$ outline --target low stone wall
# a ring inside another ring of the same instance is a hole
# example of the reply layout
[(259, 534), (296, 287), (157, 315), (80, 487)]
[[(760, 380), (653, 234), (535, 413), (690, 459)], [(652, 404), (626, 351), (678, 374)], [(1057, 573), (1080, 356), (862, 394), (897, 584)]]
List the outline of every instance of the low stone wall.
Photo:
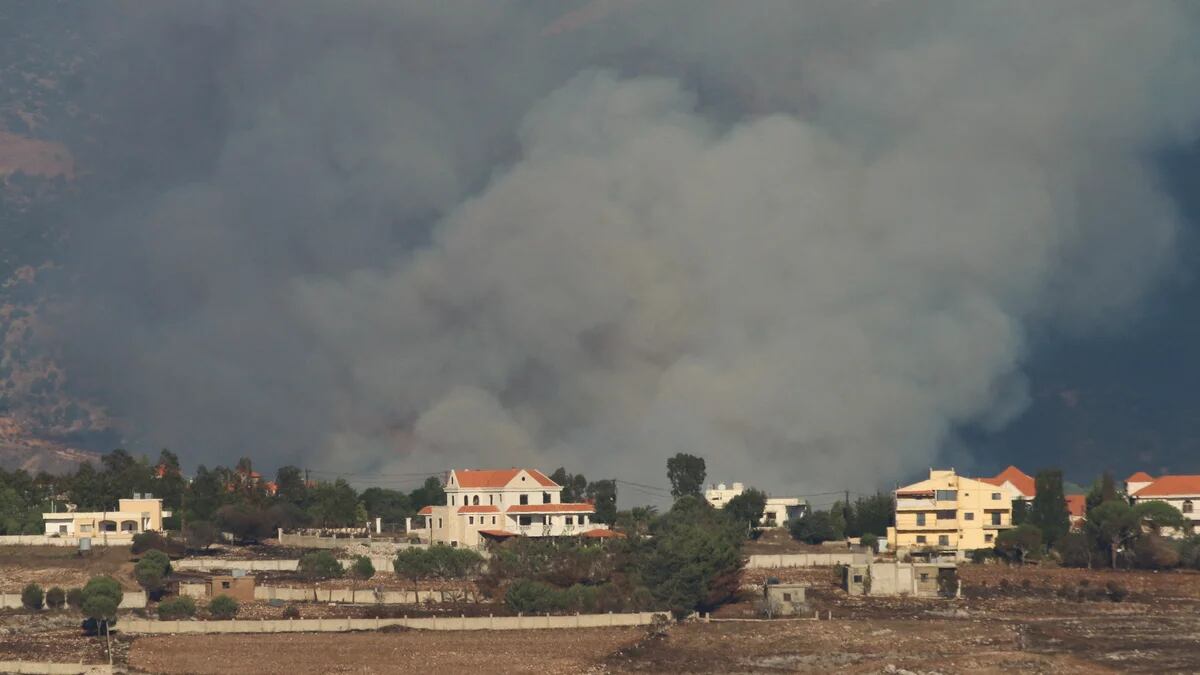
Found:
[(111, 675), (114, 671), (113, 666), (105, 664), (78, 664), (51, 662), (14, 661), (0, 661), (0, 673), (13, 673), (35, 675)]
[(376, 592), (369, 589), (348, 589), (293, 588), (268, 586), (257, 586), (255, 590), (255, 600), (280, 600), (296, 602), (311, 602), (392, 605), (455, 602), (487, 602), (473, 590), (405, 590)]
[(363, 537), (353, 537), (341, 538), (313, 535), (280, 533), (277, 538), (279, 545), (305, 548), (328, 549), (344, 548), (358, 544), (369, 545), (372, 539)]
[(391, 626), (397, 626), (427, 630), (510, 630), (583, 628), (650, 625), (656, 616), (668, 617), (665, 613), (641, 612), (643, 613), (555, 616), (479, 617), (452, 617), (359, 619), (343, 618), (271, 620), (189, 621), (164, 621), (137, 619), (122, 619), (119, 625), (121, 631), (127, 633), (268, 633), (293, 632), (341, 632), (374, 630)]
[[(119, 606), (122, 609), (140, 609), (146, 607), (147, 601), (147, 597), (145, 591), (136, 591), (124, 590), (122, 600)], [(20, 593), (0, 593), (0, 609), (17, 609), (23, 607)], [(48, 589), (48, 586), (43, 586), (43, 589)], [(0, 672), (8, 672), (1, 669)]]
[(810, 567), (861, 564), (866, 564), (870, 562), (869, 554), (858, 552), (839, 552), (837, 553), (809, 553), (791, 554), (753, 555), (749, 556), (746, 568), (769, 568)]

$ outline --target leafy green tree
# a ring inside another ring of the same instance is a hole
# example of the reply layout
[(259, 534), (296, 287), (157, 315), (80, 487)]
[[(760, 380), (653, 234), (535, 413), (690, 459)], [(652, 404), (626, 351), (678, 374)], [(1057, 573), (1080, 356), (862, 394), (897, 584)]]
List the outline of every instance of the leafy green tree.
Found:
[(261, 509), (248, 504), (228, 504), (219, 508), (215, 515), (217, 527), (222, 531), (232, 534), (235, 539), (241, 542), (256, 542), (269, 537), (275, 532), (271, 524), (267, 519), (265, 512)]
[(278, 468), (276, 475), (276, 499), (302, 508), (307, 505), (307, 488), (301, 470), (294, 466), (289, 465)]
[(30, 583), (23, 588), (21, 595), (22, 606), (27, 609), (36, 610), (42, 609), (44, 603), (45, 595), (42, 588), (37, 583)]
[(371, 579), (375, 574), (376, 571), (370, 558), (364, 554), (356, 557), (348, 572), (350, 577), (357, 580), (364, 581)]
[(655, 597), (679, 617), (693, 611), (708, 611), (728, 601), (738, 593), (744, 561), (741, 548), (744, 538), (742, 532), (726, 517), (710, 507), (701, 499), (690, 495), (679, 498), (670, 511), (657, 521), (653, 529), (653, 545), (639, 558), (640, 575), (646, 586)]
[(439, 545), (435, 545), (425, 549), (411, 548), (400, 551), (393, 564), (396, 574), (414, 581), (433, 578), (444, 579), (460, 579), (475, 575), (483, 565), (484, 559), (480, 554), (472, 550)]
[(418, 511), (426, 506), (446, 505), (446, 497), (444, 489), (440, 480), (436, 477), (430, 475), (425, 481), (423, 485), (415, 490), (410, 495), (410, 501), (414, 512)]
[(1091, 511), (1085, 527), (1108, 552), (1110, 556), (1110, 564), (1114, 570), (1117, 566), (1118, 554), (1123, 545), (1135, 538), (1141, 531), (1141, 524), (1138, 516), (1130, 506), (1122, 501), (1109, 501), (1101, 504)]
[(165, 588), (167, 578), (171, 571), (169, 558), (159, 550), (150, 550), (144, 554), (134, 568), (134, 576), (138, 583), (147, 593), (152, 598), (157, 598)]
[(835, 520), (828, 511), (813, 511), (789, 522), (789, 531), (794, 539), (810, 544), (818, 544), (825, 541), (832, 541), (842, 539), (843, 533), (836, 528)]
[(361, 493), (360, 498), (370, 518), (378, 517), (382, 519), (384, 523), (403, 523), (407, 517), (412, 517), (415, 513), (409, 495), (399, 491), (376, 487), (371, 487)]
[(1018, 526), (1027, 522), (1029, 515), (1029, 504), (1026, 500), (1018, 498), (1011, 501), (1012, 515), (1012, 524)]
[(1085, 498), (1086, 510), (1089, 513), (1097, 506), (1103, 503), (1120, 499), (1112, 474), (1108, 471), (1104, 471), (1101, 476), (1093, 486)]
[(874, 495), (859, 497), (855, 502), (852, 509), (853, 517), (847, 524), (845, 532), (846, 536), (862, 536), (869, 533), (880, 536), (885, 536), (888, 527), (894, 525), (894, 496), (890, 493), (878, 492)]
[(187, 482), (183, 477), (180, 463), (178, 457), (170, 450), (162, 449), (155, 467), (155, 474), (157, 478), (153, 493), (163, 499), (164, 508), (173, 512), (168, 529), (178, 529), (178, 516), (174, 515), (182, 510), (184, 496), (187, 489)]
[(217, 529), (211, 522), (205, 521), (190, 521), (184, 529), (184, 540), (187, 547), (193, 550), (207, 550), (211, 545), (217, 541), (218, 535)]
[(213, 598), (209, 605), (209, 613), (214, 619), (223, 620), (229, 620), (235, 618), (239, 610), (239, 604), (237, 600), (227, 595), (222, 594)]
[(80, 607), (83, 614), (97, 630), (102, 630), (106, 640), (107, 648), (111, 654), (111, 646), (109, 642), (110, 625), (116, 621), (117, 612), (123, 596), (123, 592), (118, 582), (113, 578), (106, 576), (91, 577), (80, 593)]
[(298, 570), (303, 576), (312, 579), (340, 578), (344, 572), (342, 565), (329, 550), (321, 550), (307, 553), (301, 557), (298, 566)]
[(638, 537), (648, 535), (651, 525), (657, 517), (657, 508), (652, 506), (641, 506), (625, 511), (618, 512), (614, 525), (616, 529), (630, 536)]
[(703, 458), (684, 453), (679, 453), (669, 459), (667, 463), (668, 478), (672, 486), (670, 494), (677, 499), (686, 495), (701, 497), (706, 477), (706, 464)]
[(221, 506), (224, 489), (221, 479), (217, 472), (210, 471), (203, 465), (199, 465), (191, 483), (186, 498), (186, 522), (201, 521), (213, 522), (217, 511)]
[(1132, 508), (1140, 525), (1156, 535), (1160, 535), (1163, 529), (1183, 530), (1188, 523), (1181, 512), (1167, 502), (1153, 500), (1155, 501), (1141, 501)]
[(617, 484), (615, 480), (609, 479), (595, 481), (587, 485), (587, 497), (593, 500), (595, 508), (594, 521), (599, 523), (612, 524), (616, 521)]
[(1008, 560), (1024, 564), (1029, 555), (1039, 552), (1043, 547), (1044, 535), (1038, 527), (1028, 522), (1011, 529), (1003, 531), (996, 537), (995, 548), (998, 554)]
[(62, 588), (56, 586), (51, 588), (46, 592), (45, 601), (47, 606), (51, 609), (60, 609), (65, 605), (66, 599), (66, 594)]
[(1051, 547), (1063, 536), (1070, 531), (1070, 518), (1064, 493), (1062, 471), (1057, 469), (1038, 471), (1035, 480), (1036, 494), (1027, 521), (1041, 531), (1044, 545)]
[(1081, 567), (1090, 569), (1101, 559), (1105, 552), (1098, 547), (1096, 541), (1084, 533), (1076, 532), (1071, 532), (1059, 539), (1055, 547), (1059, 554), (1063, 565), (1069, 567)]
[(748, 533), (759, 528), (766, 505), (767, 497), (765, 493), (754, 488), (750, 488), (737, 495), (728, 501), (722, 510), (742, 531)]
[(322, 527), (344, 527), (354, 523), (358, 504), (357, 494), (347, 481), (340, 478), (333, 482), (322, 482), (310, 491), (310, 501), (308, 509), (309, 514), (313, 521)]
[(583, 474), (572, 474), (567, 472), (564, 468), (560, 467), (550, 475), (551, 480), (564, 488), (561, 494), (561, 501), (565, 503), (575, 503), (580, 502), (587, 496), (588, 482)]

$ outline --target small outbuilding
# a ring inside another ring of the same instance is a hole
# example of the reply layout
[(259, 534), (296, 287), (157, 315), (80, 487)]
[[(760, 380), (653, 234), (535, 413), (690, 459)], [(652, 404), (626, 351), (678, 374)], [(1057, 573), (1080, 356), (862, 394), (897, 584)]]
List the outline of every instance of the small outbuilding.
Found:
[(886, 596), (905, 596), (921, 598), (952, 598), (960, 595), (956, 564), (940, 562), (933, 563), (874, 562), (866, 564), (847, 565), (843, 569), (842, 587), (851, 595)]
[(764, 587), (763, 608), (764, 612), (768, 617), (787, 616), (807, 612), (808, 608), (806, 601), (806, 591), (807, 585), (801, 584), (768, 584)]
[(232, 575), (214, 575), (209, 578), (208, 583), (207, 595), (211, 598), (221, 595), (227, 595), (240, 602), (253, 602), (255, 598), (255, 578), (237, 570)]

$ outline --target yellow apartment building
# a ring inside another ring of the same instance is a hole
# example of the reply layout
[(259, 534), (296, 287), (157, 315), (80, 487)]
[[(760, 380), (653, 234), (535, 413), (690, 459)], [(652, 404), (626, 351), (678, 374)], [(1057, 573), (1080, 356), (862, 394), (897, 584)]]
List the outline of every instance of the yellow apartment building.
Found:
[(888, 529), (888, 543), (891, 550), (930, 548), (944, 550), (964, 551), (992, 547), (999, 532), (1012, 526), (1011, 498), (1005, 490), (982, 481), (958, 475), (952, 470), (931, 470), (928, 479), (895, 490), (895, 526)]
[(149, 531), (162, 531), (163, 519), (171, 516), (171, 512), (163, 510), (162, 499), (139, 495), (131, 499), (119, 499), (116, 510), (93, 512), (66, 511), (43, 514), (46, 535), (64, 537), (90, 537), (96, 540), (131, 541), (134, 534)]

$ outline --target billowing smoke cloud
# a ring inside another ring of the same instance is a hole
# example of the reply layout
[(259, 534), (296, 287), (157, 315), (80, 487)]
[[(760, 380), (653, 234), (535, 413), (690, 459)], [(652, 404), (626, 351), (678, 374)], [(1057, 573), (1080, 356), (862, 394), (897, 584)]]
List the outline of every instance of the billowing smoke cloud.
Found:
[[(536, 3), (288, 4), (256, 17), (238, 10), (156, 10), (114, 45), (128, 57), (161, 48), (155, 78), (117, 79), (106, 96), (130, 96), (126, 114), (168, 110), (181, 117), (143, 151), (166, 167), (116, 213), (79, 234), (73, 360), (74, 370), (153, 444), (175, 447), (193, 459), (226, 461), (241, 454), (354, 471), (532, 464), (635, 479), (662, 475), (665, 458), (680, 451), (706, 456), (713, 474), (772, 488), (873, 487), (928, 465), (962, 425), (1002, 425), (1022, 410), (1030, 331), (1099, 330), (1124, 317), (1171, 267), (1179, 224), (1154, 174), (1153, 152), (1192, 137), (1200, 119), (1198, 16), (1183, 4), (1073, 3), (710, 3), (645, 1), (538, 11)], [(186, 142), (184, 157), (160, 159)], [(204, 115), (178, 103), (201, 100)]]

